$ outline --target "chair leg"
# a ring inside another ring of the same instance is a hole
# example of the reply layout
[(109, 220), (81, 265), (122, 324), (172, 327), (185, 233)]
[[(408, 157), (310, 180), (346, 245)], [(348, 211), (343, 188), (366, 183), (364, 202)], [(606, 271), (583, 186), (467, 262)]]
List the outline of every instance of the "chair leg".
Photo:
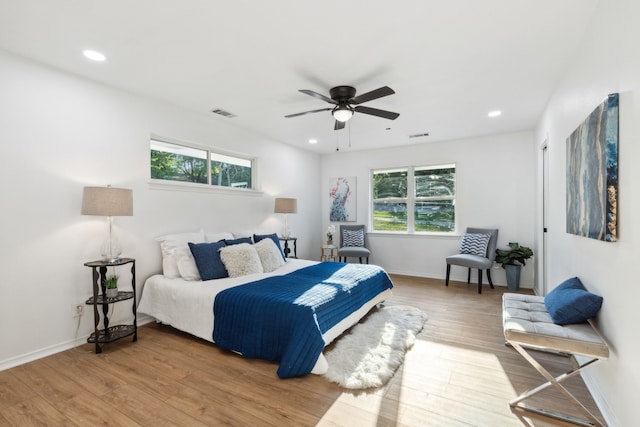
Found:
[(478, 293), (481, 294), (482, 292), (482, 269), (478, 269)]
[(468, 271), (468, 277), (467, 284), (470, 284), (471, 274), (471, 268), (469, 268)]
[(366, 264), (369, 264), (369, 257), (366, 257)]
[(449, 282), (449, 281), (451, 266), (450, 264), (447, 264), (446, 274), (446, 278), (445, 285), (448, 286)]
[(487, 276), (491, 289), (494, 289), (494, 286), (492, 282), (491, 274), (491, 270), (490, 268), (486, 270), (487, 272)]

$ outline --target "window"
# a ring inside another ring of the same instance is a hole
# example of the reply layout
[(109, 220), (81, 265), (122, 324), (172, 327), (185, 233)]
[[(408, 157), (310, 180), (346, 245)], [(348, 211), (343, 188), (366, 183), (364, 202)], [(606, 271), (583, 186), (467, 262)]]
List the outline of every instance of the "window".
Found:
[(385, 170), (377, 170), (372, 172), (372, 227), (374, 231), (427, 232), (455, 232), (455, 165), (434, 166), (409, 167)]
[(150, 169), (152, 179), (193, 183), (224, 187), (253, 189), (253, 160), (215, 152), (203, 149), (163, 141), (156, 139), (150, 139), (150, 154), (151, 158)]

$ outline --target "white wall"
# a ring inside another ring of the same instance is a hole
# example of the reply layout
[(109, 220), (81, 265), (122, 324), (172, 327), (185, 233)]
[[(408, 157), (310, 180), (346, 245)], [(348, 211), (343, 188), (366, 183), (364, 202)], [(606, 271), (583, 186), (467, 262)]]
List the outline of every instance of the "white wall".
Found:
[[(322, 211), (322, 233), (329, 224), (330, 199), (328, 195), (330, 178), (341, 176), (357, 176), (357, 222), (367, 224), (370, 231), (370, 170), (393, 167), (447, 164), (456, 163), (456, 207), (458, 232), (463, 233), (466, 227), (494, 227), (499, 229), (498, 247), (506, 246), (508, 242), (516, 241), (535, 250), (534, 243), (535, 195), (535, 150), (531, 131), (510, 134), (471, 138), (462, 140), (427, 143), (389, 149), (352, 152), (339, 152), (322, 157), (322, 182), (323, 188)], [(458, 252), (460, 236), (408, 235), (385, 233), (370, 233), (368, 237), (372, 254), (370, 261), (382, 266), (390, 272), (425, 277), (444, 278), (446, 271), (445, 257)], [(534, 282), (535, 258), (522, 270), (521, 287), (532, 288)], [(504, 270), (499, 268), (493, 270), (492, 276), (495, 284), (507, 285)], [(451, 279), (466, 281), (467, 269), (452, 267)], [(471, 278), (477, 282), (475, 271)]]
[[(3, 199), (2, 242), (0, 253), (0, 369), (75, 345), (77, 322), (71, 318), (71, 307), (86, 300), (91, 294), (91, 270), (82, 263), (100, 258), (99, 247), (105, 232), (105, 218), (80, 216), (82, 188), (87, 185), (111, 185), (133, 189), (135, 216), (115, 218), (116, 229), (124, 248), (123, 256), (136, 258), (139, 290), (147, 277), (161, 270), (160, 251), (154, 237), (166, 233), (203, 229), (213, 231), (255, 229), (265, 231), (280, 231), (282, 218), (273, 213), (274, 196), (297, 197), (299, 213), (289, 216), (289, 224), (299, 238), (298, 255), (302, 257), (319, 256), (320, 237), (317, 230), (320, 219), (319, 185), (320, 157), (265, 138), (233, 126), (232, 120), (184, 111), (168, 105), (113, 89), (0, 52), (0, 193)], [(149, 138), (151, 133), (259, 157), (263, 195), (222, 194), (213, 192), (171, 191), (149, 187)], [(94, 324), (88, 309), (81, 321), (77, 336), (85, 338)]]
[[(640, 289), (636, 282), (637, 272), (635, 263), (640, 259), (640, 192), (640, 169), (637, 164), (640, 154), (639, 100), (640, 80), (640, 57), (637, 51), (637, 42), (640, 38), (640, 28), (637, 24), (640, 13), (640, 3), (632, 0), (609, 0), (600, 2), (585, 37), (566, 74), (558, 86), (537, 129), (537, 141), (542, 142), (548, 135), (551, 186), (549, 236), (549, 290), (567, 278), (578, 275), (589, 290), (604, 297), (603, 307), (598, 316), (599, 329), (610, 344), (611, 358), (587, 370), (585, 377), (612, 427), (638, 425), (637, 405), (640, 400), (640, 368), (636, 360), (640, 351), (640, 336), (635, 330)], [(607, 95), (616, 92), (620, 93), (618, 243), (603, 242), (565, 233), (566, 138)]]

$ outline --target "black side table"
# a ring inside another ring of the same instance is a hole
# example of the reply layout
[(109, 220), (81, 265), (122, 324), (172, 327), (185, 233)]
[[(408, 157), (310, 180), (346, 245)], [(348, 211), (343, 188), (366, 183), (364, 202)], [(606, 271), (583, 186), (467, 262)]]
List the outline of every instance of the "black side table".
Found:
[[(280, 241), (284, 241), (284, 246), (283, 251), (286, 258), (297, 258), (297, 237), (284, 237), (280, 236), (278, 237)], [(293, 251), (294, 255), (290, 257), (291, 250), (288, 243), (290, 241), (294, 242), (293, 243)]]
[[(93, 288), (93, 296), (86, 301), (86, 305), (92, 305), (94, 314), (94, 331), (86, 341), (90, 343), (95, 343), (95, 353), (102, 353), (101, 343), (109, 343), (125, 337), (133, 335), (133, 342), (137, 341), (137, 322), (136, 299), (135, 260), (130, 258), (122, 258), (116, 261), (110, 262), (100, 260), (85, 263), (84, 265), (92, 268)], [(107, 274), (107, 267), (114, 267), (127, 265), (131, 263), (132, 291), (119, 291), (116, 297), (107, 297), (105, 282)], [(132, 300), (132, 307), (133, 319), (132, 324), (109, 326), (109, 319), (108, 317), (109, 305), (127, 300)], [(98, 306), (102, 306), (103, 329), (99, 329), (100, 317)]]

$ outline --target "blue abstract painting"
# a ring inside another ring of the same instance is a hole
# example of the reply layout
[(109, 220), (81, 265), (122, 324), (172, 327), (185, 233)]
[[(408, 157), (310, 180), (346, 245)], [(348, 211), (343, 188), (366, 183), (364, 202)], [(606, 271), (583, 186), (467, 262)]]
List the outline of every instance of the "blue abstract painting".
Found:
[(567, 169), (566, 176), (566, 232), (595, 239), (612, 242), (617, 241), (618, 165), (618, 143), (619, 97), (617, 93), (608, 96), (567, 139), (566, 144)]

